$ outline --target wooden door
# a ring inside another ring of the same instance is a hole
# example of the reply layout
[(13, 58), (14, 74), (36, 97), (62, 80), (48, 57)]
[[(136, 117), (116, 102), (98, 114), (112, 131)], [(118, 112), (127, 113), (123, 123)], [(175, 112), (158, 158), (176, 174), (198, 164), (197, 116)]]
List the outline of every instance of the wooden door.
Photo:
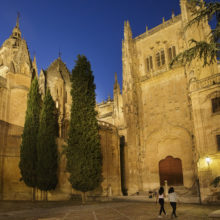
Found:
[(183, 185), (183, 180), (182, 165), (181, 160), (177, 158), (173, 158), (172, 156), (169, 156), (159, 162), (159, 166), (160, 182), (161, 185), (164, 185), (164, 181), (167, 180), (169, 186), (170, 185)]

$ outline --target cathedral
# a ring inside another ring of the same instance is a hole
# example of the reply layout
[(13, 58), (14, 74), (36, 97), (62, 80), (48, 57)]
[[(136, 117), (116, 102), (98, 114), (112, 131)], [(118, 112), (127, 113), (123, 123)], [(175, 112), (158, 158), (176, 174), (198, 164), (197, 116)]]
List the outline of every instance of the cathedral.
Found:
[[(181, 14), (175, 16), (173, 12), (170, 19), (151, 29), (136, 37), (132, 37), (132, 31), (128, 20), (124, 24), (124, 38), (122, 44), (122, 50), (123, 80), (121, 89), (115, 73), (115, 82), (113, 90), (113, 98), (98, 104), (96, 108), (100, 127), (100, 134), (103, 159), (103, 182), (97, 190), (88, 194), (92, 196), (127, 196), (139, 195), (152, 191), (157, 190), (160, 185), (171, 186), (184, 190), (204, 202), (214, 202), (220, 200), (219, 189), (211, 185), (212, 181), (220, 175), (220, 66), (217, 62), (204, 68), (202, 60), (195, 60), (189, 65), (176, 64), (171, 68), (168, 64), (177, 54), (189, 48), (189, 40), (193, 39), (201, 41), (206, 39), (211, 30), (206, 20), (184, 31), (184, 27), (192, 17), (186, 0), (180, 0)], [(23, 38), (19, 26), (18, 18), (11, 35), (0, 47), (0, 200), (11, 200), (32, 199), (31, 189), (22, 182), (19, 167), (20, 145), (25, 116), (27, 97), (31, 81), (38, 72), (36, 58), (31, 60), (26, 42)], [(60, 56), (45, 70), (41, 70), (38, 77), (40, 93), (44, 95), (47, 87), (49, 87), (59, 113), (59, 136), (57, 140), (60, 156), (58, 175), (59, 181), (57, 188), (49, 193), (48, 200), (64, 200), (70, 199), (72, 195), (79, 193), (72, 190), (68, 180), (68, 174), (65, 169), (66, 159), (62, 152), (62, 146), (66, 144), (70, 117), (71, 100), (70, 89), (71, 91), (70, 72)]]

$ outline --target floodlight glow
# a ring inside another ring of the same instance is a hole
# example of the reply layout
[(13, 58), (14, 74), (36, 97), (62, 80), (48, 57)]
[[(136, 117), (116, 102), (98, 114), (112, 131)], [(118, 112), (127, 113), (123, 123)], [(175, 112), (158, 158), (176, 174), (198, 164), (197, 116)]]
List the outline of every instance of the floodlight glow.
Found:
[(208, 165), (210, 164), (211, 160), (209, 157), (205, 157), (207, 158), (205, 159)]

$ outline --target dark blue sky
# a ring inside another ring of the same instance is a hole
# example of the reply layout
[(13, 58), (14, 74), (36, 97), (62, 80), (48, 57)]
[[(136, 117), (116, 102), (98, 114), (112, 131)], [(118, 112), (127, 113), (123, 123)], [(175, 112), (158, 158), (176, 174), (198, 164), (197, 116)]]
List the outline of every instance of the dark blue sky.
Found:
[(170, 19), (173, 9), (176, 15), (180, 13), (179, 0), (79, 0), (0, 0), (0, 46), (9, 37), (16, 22), (17, 11), (21, 13), (20, 23), (20, 27), (23, 36), (28, 44), (29, 49), (32, 59), (35, 51), (38, 65), (38, 72), (41, 68), (45, 69), (58, 57), (59, 49), (61, 50), (61, 57), (71, 72), (73, 68), (78, 54), (84, 54), (91, 63), (92, 68), (95, 78), (97, 99), (98, 103), (105, 99), (110, 95), (112, 96), (114, 80), (114, 73), (117, 72), (120, 85), (122, 80), (122, 62), (121, 45), (123, 37), (123, 25), (125, 20), (129, 20), (133, 33), (133, 37), (137, 36), (146, 31), (146, 24), (150, 29), (162, 23), (162, 16), (166, 20)]

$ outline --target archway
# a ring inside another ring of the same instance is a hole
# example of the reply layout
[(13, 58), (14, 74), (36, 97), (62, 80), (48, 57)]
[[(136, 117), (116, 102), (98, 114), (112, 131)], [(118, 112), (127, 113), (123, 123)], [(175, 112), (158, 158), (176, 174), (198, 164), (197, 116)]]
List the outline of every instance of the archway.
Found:
[(159, 166), (160, 184), (163, 185), (164, 185), (164, 181), (167, 180), (168, 185), (183, 185), (183, 178), (182, 167), (182, 163), (180, 159), (178, 158), (174, 158), (171, 156), (167, 156), (167, 157), (159, 162)]

